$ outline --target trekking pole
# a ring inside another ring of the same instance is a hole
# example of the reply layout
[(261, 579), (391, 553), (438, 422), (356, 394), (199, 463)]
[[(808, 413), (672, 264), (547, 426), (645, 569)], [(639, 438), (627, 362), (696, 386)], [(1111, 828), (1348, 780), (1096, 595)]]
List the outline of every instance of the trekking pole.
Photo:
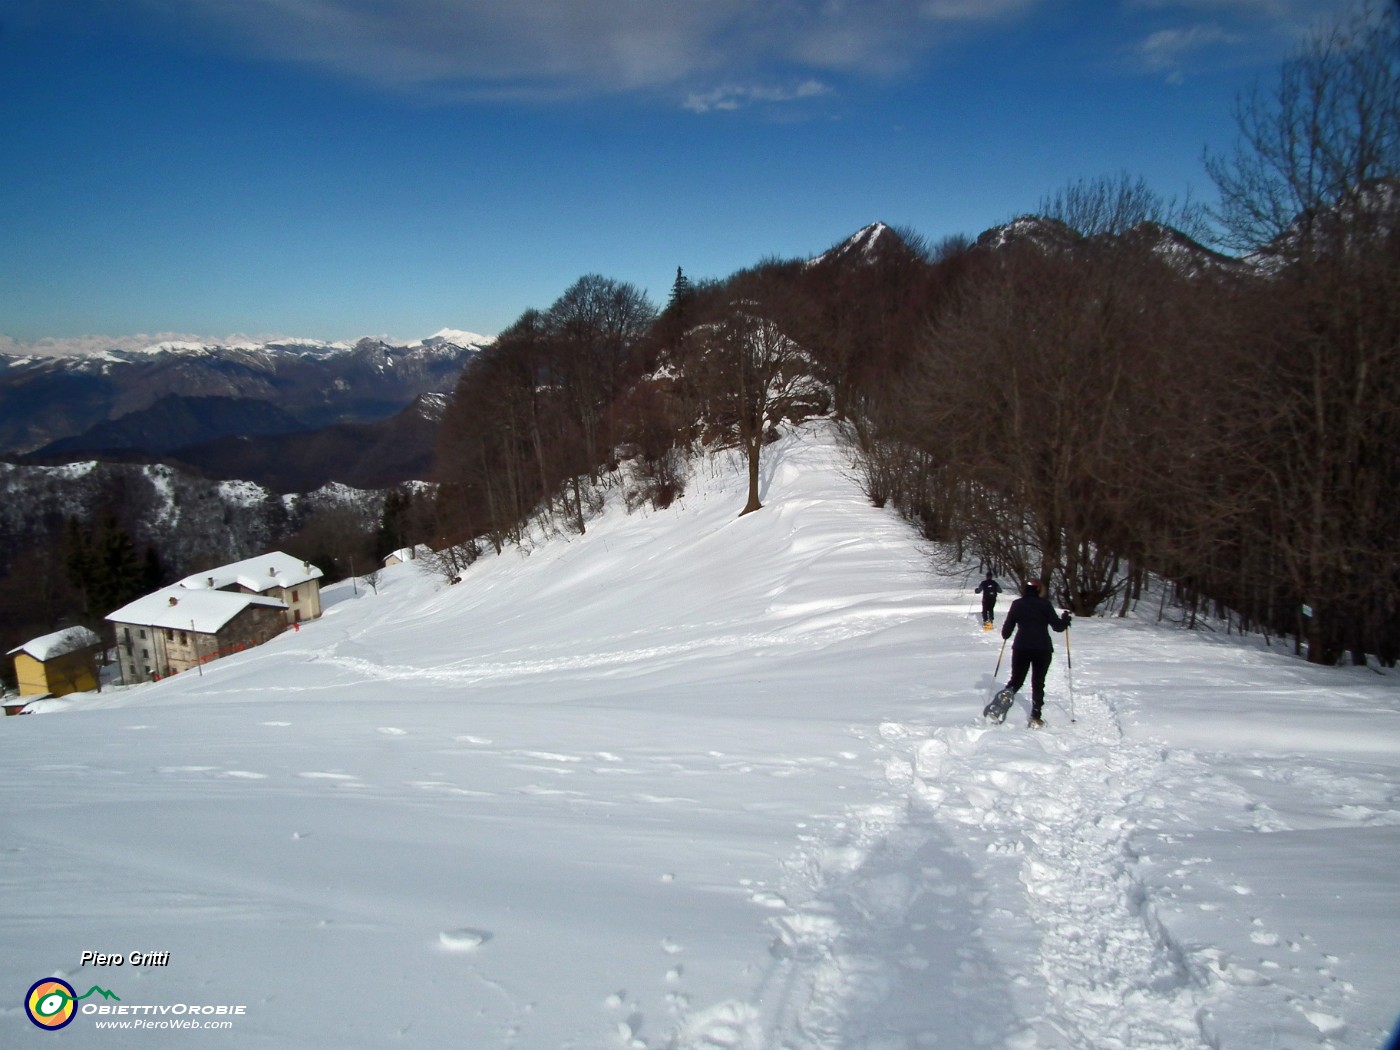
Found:
[(995, 670), (994, 671), (994, 678), (999, 677), (999, 670), (1007, 643), (1007, 641), (1004, 637), (1003, 644), (1000, 650)]
[(1069, 705), (1070, 720), (1072, 724), (1076, 721), (1074, 705), (1074, 691), (1072, 679), (1072, 650), (1070, 640), (1070, 630), (1066, 629), (1065, 636), (1067, 667), (1067, 676), (1070, 700)]

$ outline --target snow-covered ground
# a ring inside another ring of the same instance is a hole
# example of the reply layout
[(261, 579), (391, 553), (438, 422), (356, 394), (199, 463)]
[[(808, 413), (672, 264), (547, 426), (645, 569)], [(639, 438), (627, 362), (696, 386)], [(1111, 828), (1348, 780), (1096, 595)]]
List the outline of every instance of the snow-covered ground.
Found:
[[(909, 528), (864, 501), (831, 434), (816, 427), (767, 450), (763, 511), (741, 518), (743, 470), (728, 457), (703, 463), (682, 502), (666, 512), (606, 513), (584, 535), (480, 560), (455, 587), (404, 564), (385, 571), (378, 589), (329, 587), (327, 615), (258, 649), (157, 684), (44, 704), (48, 712), (0, 721), (0, 790), (3, 794), (0, 1045), (264, 1047), (671, 1048), (1376, 1048), (1400, 1011), (1395, 935), (1400, 926), (1400, 675), (1314, 667), (1257, 641), (1180, 631), (1145, 618), (1076, 620), (1071, 677), (1061, 637), (1043, 731), (1026, 730), (1024, 701), (1001, 727), (981, 723), (1001, 642), (976, 622), (974, 581), (936, 579)], [(73, 1022), (55, 1037), (27, 1019), (26, 990), (49, 975), (66, 979), (79, 997)], [(174, 1021), (229, 1025), (182, 1032), (97, 1026)], [(122, 965), (83, 964), (84, 951), (122, 955)]]

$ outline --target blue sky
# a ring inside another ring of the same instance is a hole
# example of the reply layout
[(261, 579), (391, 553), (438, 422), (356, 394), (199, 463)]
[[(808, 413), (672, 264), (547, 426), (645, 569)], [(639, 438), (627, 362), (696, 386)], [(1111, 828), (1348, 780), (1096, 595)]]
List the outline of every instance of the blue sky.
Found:
[(1166, 196), (1214, 197), (1200, 157), (1233, 144), (1232, 102), (1258, 78), (1267, 86), (1305, 32), (1346, 7), (1342, 0), (351, 0), (0, 0), (0, 349), (61, 348), (84, 336), (182, 335), (422, 338), (446, 326), (493, 334), (529, 307), (547, 307), (576, 277), (593, 272), (632, 282), (662, 303), (679, 265), (693, 278), (721, 277), (768, 256), (813, 256), (872, 220), (911, 227), (929, 239), (979, 232), (1029, 210), (1073, 180), (1128, 173)]

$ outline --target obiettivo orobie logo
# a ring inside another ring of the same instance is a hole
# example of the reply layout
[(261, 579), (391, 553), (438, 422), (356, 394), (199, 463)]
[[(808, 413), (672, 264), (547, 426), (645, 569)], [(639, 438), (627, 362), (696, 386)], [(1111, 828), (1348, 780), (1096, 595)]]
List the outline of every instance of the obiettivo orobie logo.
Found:
[(24, 1000), (27, 1017), (39, 1028), (52, 1031), (66, 1027), (77, 1014), (77, 1002), (97, 993), (104, 999), (121, 1000), (113, 993), (95, 985), (80, 997), (70, 983), (58, 978), (45, 978), (33, 983)]

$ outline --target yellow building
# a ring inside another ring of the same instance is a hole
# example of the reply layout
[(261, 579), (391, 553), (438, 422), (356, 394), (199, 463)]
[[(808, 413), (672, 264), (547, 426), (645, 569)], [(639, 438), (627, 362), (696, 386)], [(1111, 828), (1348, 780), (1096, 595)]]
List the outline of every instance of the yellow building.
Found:
[(98, 634), (85, 627), (72, 627), (31, 640), (7, 653), (13, 660), (21, 696), (60, 696), (74, 692), (92, 691), (98, 688), (96, 653), (101, 644)]

